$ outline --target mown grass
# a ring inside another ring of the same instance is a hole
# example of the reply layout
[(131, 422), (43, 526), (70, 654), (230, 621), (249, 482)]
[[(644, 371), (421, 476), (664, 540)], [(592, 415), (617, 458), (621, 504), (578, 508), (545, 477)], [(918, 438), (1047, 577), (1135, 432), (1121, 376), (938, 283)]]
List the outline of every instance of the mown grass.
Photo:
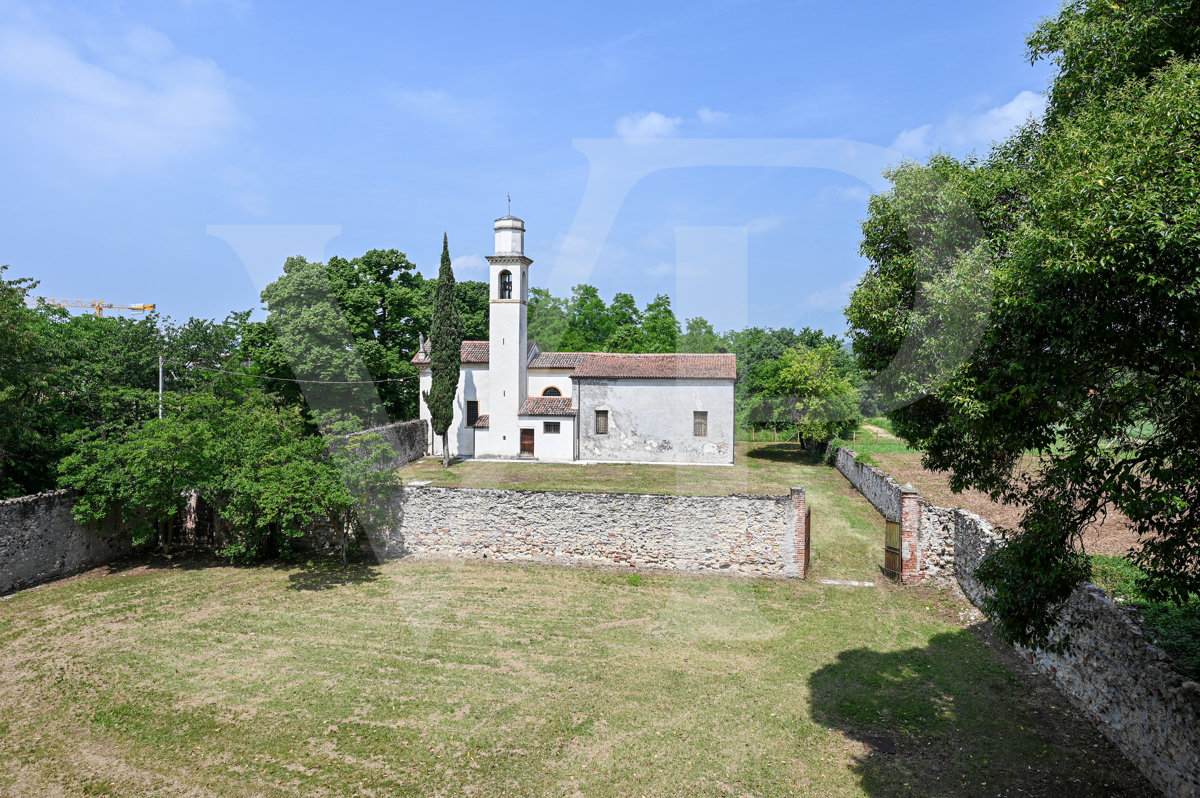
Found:
[[(829, 468), (765, 458), (757, 485), (805, 484), (814, 510), (813, 574), (806, 582), (441, 561), (340, 564), (317, 561), (234, 568), (200, 556), (133, 560), (109, 573), (62, 582), (0, 601), (0, 795), (375, 796), (908, 796), (1154, 794), (1088, 724), (1059, 715), (1057, 694), (1019, 674), (961, 621), (970, 611), (946, 593), (898, 587), (879, 578), (883, 527), (874, 511)], [(863, 751), (865, 736), (890, 736), (900, 745), (896, 757)], [(819, 583), (822, 578), (875, 581), (869, 589)]]

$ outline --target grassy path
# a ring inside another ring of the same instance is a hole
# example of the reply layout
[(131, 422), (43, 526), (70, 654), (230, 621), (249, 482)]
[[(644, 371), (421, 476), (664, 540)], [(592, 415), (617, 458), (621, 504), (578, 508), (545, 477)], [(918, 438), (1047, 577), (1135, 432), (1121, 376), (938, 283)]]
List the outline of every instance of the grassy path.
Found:
[[(0, 600), (0, 795), (351, 796), (792, 796), (1154, 795), (1090, 726), (1052, 709), (1058, 696), (967, 628), (964, 607), (947, 594), (895, 587), (878, 578), (882, 530), (875, 513), (830, 470), (783, 458), (745, 467), (748, 480), (806, 485), (814, 508), (814, 574), (807, 582), (438, 561), (410, 561), (343, 567), (321, 561), (235, 569), (198, 556), (144, 559)], [(895, 757), (863, 750), (865, 736), (890, 736), (899, 746)], [(876, 582), (872, 589), (821, 585), (822, 577)]]

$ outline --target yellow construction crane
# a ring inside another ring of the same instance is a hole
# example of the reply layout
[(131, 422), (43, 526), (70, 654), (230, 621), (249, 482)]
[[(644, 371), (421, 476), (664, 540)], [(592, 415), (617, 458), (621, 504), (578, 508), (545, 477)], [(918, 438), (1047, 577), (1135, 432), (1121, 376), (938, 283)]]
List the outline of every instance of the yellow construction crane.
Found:
[(135, 314), (155, 310), (155, 304), (123, 305), (95, 300), (86, 300), (55, 298), (38, 297), (25, 300), (30, 305), (36, 305), (42, 302), (48, 305), (67, 308), (93, 308), (97, 317), (103, 317), (104, 309), (121, 310), (128, 310)]

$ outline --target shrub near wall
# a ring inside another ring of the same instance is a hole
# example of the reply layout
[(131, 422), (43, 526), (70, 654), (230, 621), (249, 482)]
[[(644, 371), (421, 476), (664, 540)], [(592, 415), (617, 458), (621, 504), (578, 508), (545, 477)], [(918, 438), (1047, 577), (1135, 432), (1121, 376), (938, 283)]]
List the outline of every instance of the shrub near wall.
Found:
[(395, 507), (395, 521), (382, 544), (386, 556), (449, 556), (510, 561), (533, 560), (588, 565), (621, 565), (742, 574), (803, 577), (805, 491), (794, 487), (790, 496), (742, 496), (700, 497), (555, 491), (485, 490), (407, 486)]
[(0, 595), (26, 588), (108, 563), (132, 550), (131, 529), (112, 518), (96, 529), (85, 526), (75, 520), (72, 514), (74, 494), (68, 491), (54, 491), (0, 502)]
[[(1172, 798), (1200, 798), (1200, 683), (1188, 680), (1171, 668), (1169, 655), (1148, 642), (1137, 610), (1118, 606), (1098, 588), (1089, 584), (1078, 589), (1067, 603), (1055, 640), (1071, 630), (1072, 653), (1061, 655), (1017, 649), (1029, 660), (1050, 673), (1058, 689), (1091, 719), (1156, 786)], [(986, 520), (965, 510), (936, 507), (919, 499), (922, 578), (945, 584), (951, 576), (971, 603), (980, 607), (987, 593), (974, 575), (983, 558), (1005, 542), (1003, 536)], [(836, 468), (889, 520), (895, 520), (902, 489), (894, 479), (874, 466), (857, 463), (855, 453), (843, 447), (829, 455)]]

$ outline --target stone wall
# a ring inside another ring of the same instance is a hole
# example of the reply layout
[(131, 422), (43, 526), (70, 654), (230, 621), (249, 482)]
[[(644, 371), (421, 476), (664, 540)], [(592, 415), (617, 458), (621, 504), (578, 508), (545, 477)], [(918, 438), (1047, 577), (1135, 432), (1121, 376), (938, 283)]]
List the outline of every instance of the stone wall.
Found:
[(379, 434), (393, 449), (394, 457), (387, 462), (386, 468), (398, 468), (426, 455), (429, 438), (429, 424), (424, 418), (410, 421), (399, 422), (363, 431), (347, 437), (372, 433)]
[(110, 562), (132, 550), (132, 530), (118, 522), (115, 516), (96, 529), (79, 524), (72, 515), (74, 496), (70, 491), (55, 491), (0, 502), (0, 595), (80, 572)]
[(706, 497), (519, 490), (484, 490), (407, 486), (396, 503), (393, 525), (376, 544), (386, 556), (445, 556), (512, 561), (535, 560), (585, 565), (618, 565), (754, 575), (804, 577), (806, 496), (803, 489), (793, 487), (791, 496), (734, 496)]
[(874, 466), (857, 462), (858, 454), (845, 447), (839, 447), (834, 455), (834, 465), (859, 492), (883, 515), (886, 520), (898, 522), (902, 520), (902, 509), (901, 486), (891, 476)]
[[(1148, 642), (1138, 611), (1115, 604), (1097, 587), (1088, 583), (1075, 591), (1063, 609), (1062, 619), (1052, 638), (1060, 639), (1069, 629), (1072, 641), (1070, 654), (1022, 650), (1023, 655), (1050, 673), (1059, 690), (1077, 707), (1086, 713), (1156, 787), (1172, 798), (1200, 798), (1200, 684), (1186, 679), (1171, 667), (1169, 655)], [(1004, 542), (988, 522), (973, 514), (955, 510), (955, 569), (962, 591), (978, 607), (987, 594), (975, 578), (974, 571), (981, 559)]]
[[(1019, 649), (1026, 658), (1050, 674), (1061, 692), (1090, 718), (1155, 785), (1171, 798), (1200, 798), (1200, 683), (1187, 680), (1170, 667), (1170, 657), (1148, 642), (1137, 611), (1114, 604), (1098, 587), (1088, 584), (1076, 591), (1068, 602), (1054, 639), (1058, 639), (1074, 625), (1071, 654), (1062, 655)], [(918, 498), (919, 518), (920, 578), (941, 585), (956, 583), (972, 604), (980, 607), (987, 594), (974, 573), (985, 556), (1004, 544), (1004, 538), (987, 520), (965, 510), (936, 507)], [(907, 496), (895, 480), (877, 468), (856, 462), (857, 454), (843, 447), (830, 454), (836, 467), (887, 520), (901, 520)]]

